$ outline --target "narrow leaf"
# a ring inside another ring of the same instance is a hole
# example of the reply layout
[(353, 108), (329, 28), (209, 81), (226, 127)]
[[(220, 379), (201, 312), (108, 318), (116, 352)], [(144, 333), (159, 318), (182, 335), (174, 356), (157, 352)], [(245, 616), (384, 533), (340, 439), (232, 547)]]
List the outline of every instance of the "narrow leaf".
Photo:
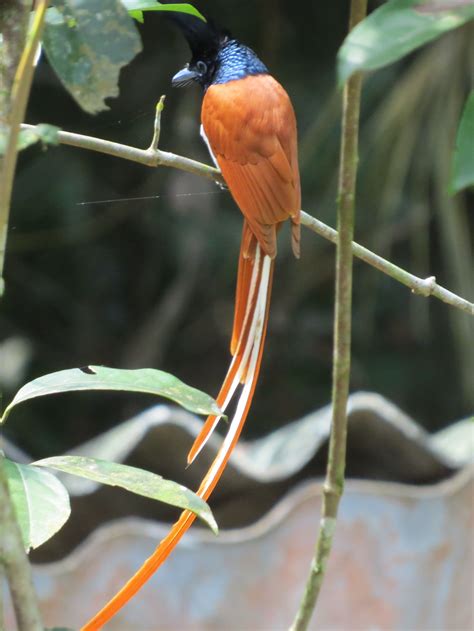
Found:
[(70, 513), (69, 495), (62, 483), (52, 474), (32, 465), (24, 465), (5, 459), (5, 469), (7, 474), (9, 489), (22, 535), (25, 548), (28, 552), (32, 548), (36, 548), (51, 538), (62, 527), (69, 517)]
[(167, 480), (156, 474), (130, 466), (97, 459), (78, 456), (63, 456), (44, 459), (36, 462), (35, 466), (48, 467), (106, 485), (119, 487), (136, 494), (180, 508), (190, 510), (206, 523), (216, 535), (218, 531), (217, 525), (208, 504), (194, 493), (185, 487), (175, 482)]
[[(163, 4), (154, 0), (122, 0), (122, 3), (129, 12), (131, 16), (141, 22), (143, 21), (142, 11), (168, 11), (185, 13), (196, 17), (206, 22), (205, 18), (193, 5), (186, 3)], [(137, 17), (139, 13), (141, 17)]]
[(135, 25), (120, 0), (53, 0), (54, 8), (47, 10), (43, 40), (45, 51), (51, 64), (64, 85), (82, 108), (92, 113), (107, 109), (104, 99), (118, 96), (118, 80), (120, 69), (131, 61), (141, 50), (141, 41)]
[(338, 53), (338, 83), (343, 84), (354, 72), (372, 70), (385, 66), (398, 60), (417, 48), (444, 33), (460, 26), (474, 17), (474, 2), (467, 6), (449, 7), (443, 10), (429, 11), (430, 3), (417, 0), (390, 0), (373, 12), (349, 33)]
[(456, 146), (453, 159), (452, 176), (450, 186), (450, 192), (454, 194), (470, 186), (474, 186), (474, 90), (472, 90), (468, 98), (462, 114), (456, 137)]
[(217, 404), (209, 395), (187, 385), (169, 373), (152, 369), (124, 370), (95, 366), (89, 366), (81, 369), (77, 368), (52, 373), (31, 381), (19, 390), (10, 404), (6, 409), (3, 416), (0, 420), (4, 422), (13, 407), (28, 400), (42, 396), (75, 391), (87, 391), (98, 390), (140, 392), (164, 397), (177, 403), (189, 411), (199, 414), (221, 414)]

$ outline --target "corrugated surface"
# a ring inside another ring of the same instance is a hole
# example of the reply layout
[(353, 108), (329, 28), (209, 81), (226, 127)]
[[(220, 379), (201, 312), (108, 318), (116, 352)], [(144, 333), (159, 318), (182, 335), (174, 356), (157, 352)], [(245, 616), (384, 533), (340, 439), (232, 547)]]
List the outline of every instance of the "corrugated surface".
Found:
[[(473, 425), (466, 422), (431, 438), (394, 406), (378, 396), (364, 393), (352, 396), (350, 413), (349, 468), (364, 480), (349, 479), (342, 503), (335, 545), (314, 623), (314, 629), (466, 630), (474, 628), (472, 589), (474, 583), (473, 556), (474, 478), (471, 464)], [(202, 529), (193, 529), (154, 579), (110, 625), (110, 629), (164, 630), (177, 629), (286, 629), (292, 620), (311, 558), (320, 511), (320, 485), (306, 479), (320, 476), (324, 467), (329, 412), (326, 408), (259, 441), (242, 445), (216, 496), (215, 511), (219, 523), (247, 525), (243, 528), (223, 531), (218, 539)], [(79, 626), (131, 575), (166, 532), (165, 524), (128, 518), (102, 525), (64, 560), (35, 567), (35, 578), (48, 625)], [(176, 479), (178, 471), (190, 486), (201, 473), (202, 465), (182, 475), (181, 464), (192, 435), (199, 425), (187, 415), (158, 406), (77, 451), (150, 467)], [(62, 542), (43, 552), (43, 559), (70, 548), (91, 529), (131, 504), (139, 515), (144, 504), (134, 504), (123, 495), (78, 483), (71, 524), (64, 529)]]

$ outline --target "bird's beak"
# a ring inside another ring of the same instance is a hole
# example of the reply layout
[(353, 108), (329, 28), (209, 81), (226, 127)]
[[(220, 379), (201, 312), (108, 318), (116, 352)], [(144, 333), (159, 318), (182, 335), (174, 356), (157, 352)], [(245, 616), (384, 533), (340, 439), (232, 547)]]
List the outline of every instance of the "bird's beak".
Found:
[(184, 87), (190, 84), (198, 78), (199, 74), (198, 71), (190, 70), (187, 66), (181, 70), (174, 75), (171, 82), (173, 87)]

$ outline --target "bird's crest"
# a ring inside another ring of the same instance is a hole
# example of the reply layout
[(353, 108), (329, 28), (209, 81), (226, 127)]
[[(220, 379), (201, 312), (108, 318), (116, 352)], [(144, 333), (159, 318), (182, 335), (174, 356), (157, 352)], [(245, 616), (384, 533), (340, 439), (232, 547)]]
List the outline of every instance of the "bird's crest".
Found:
[(166, 15), (181, 31), (188, 43), (194, 59), (201, 56), (211, 57), (215, 56), (223, 43), (228, 39), (230, 34), (228, 32), (220, 30), (212, 20), (204, 15), (206, 22), (193, 15), (177, 12), (170, 12)]

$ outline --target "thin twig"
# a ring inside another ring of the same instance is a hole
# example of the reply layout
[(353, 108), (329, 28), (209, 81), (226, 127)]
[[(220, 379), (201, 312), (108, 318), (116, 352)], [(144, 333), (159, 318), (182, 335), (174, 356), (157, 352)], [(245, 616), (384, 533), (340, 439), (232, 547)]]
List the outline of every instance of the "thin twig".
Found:
[[(139, 163), (150, 167), (165, 166), (175, 168), (220, 183), (225, 183), (218, 169), (182, 156), (160, 150), (155, 147), (156, 130), (159, 129), (159, 117), (163, 108), (159, 109), (158, 104), (154, 138), (149, 149), (144, 150), (101, 139), (63, 131), (58, 132), (58, 141), (62, 144), (98, 152)], [(422, 279), (408, 272), (353, 241), (352, 247), (354, 255), (378, 270), (410, 288), (413, 292), (426, 297), (432, 296), (458, 309), (474, 315), (474, 304), (468, 301), (439, 285), (435, 282), (434, 277)], [(309, 229), (333, 243), (337, 242), (338, 232), (332, 228), (308, 214), (302, 211), (301, 216), (301, 223)], [(35, 126), (24, 124), (21, 129), (35, 130)]]
[(0, 549), (0, 562), (3, 566), (9, 586), (19, 631), (43, 631), (43, 626), (32, 579), (31, 567), (26, 556), (18, 524), (16, 520), (12, 503), (9, 493), (3, 455), (0, 452), (0, 522), (1, 526)]
[[(437, 283), (434, 275), (425, 279), (420, 278), (408, 272), (402, 268), (379, 256), (363, 246), (353, 241), (352, 246), (352, 253), (358, 258), (411, 289), (413, 293), (426, 297), (432, 296), (440, 300), (469, 314), (474, 316), (474, 304), (460, 297)], [(301, 223), (308, 228), (333, 243), (337, 243), (338, 233), (339, 232), (303, 211), (301, 213)]]
[[(165, 166), (179, 169), (208, 179), (212, 181), (224, 184), (224, 180), (218, 169), (185, 157), (161, 150), (154, 147), (156, 135), (157, 123), (161, 110), (157, 106), (157, 115), (155, 121), (155, 133), (151, 146), (145, 150), (93, 137), (63, 131), (59, 131), (57, 137), (59, 143), (105, 154), (135, 162), (151, 167)], [(35, 130), (35, 126), (24, 124), (21, 129)]]
[[(312, 617), (325, 575), (334, 537), (339, 504), (343, 493), (346, 458), (347, 426), (347, 404), (350, 380), (351, 349), (352, 292), (353, 244), (355, 198), (358, 156), (358, 137), (362, 76), (358, 73), (349, 78), (344, 87), (338, 196), (338, 232), (336, 262), (336, 276), (332, 396), (332, 419), (327, 469), (324, 485), (320, 526), (308, 577), (301, 602), (291, 629), (295, 631), (305, 631)], [(351, 0), (349, 31), (366, 16), (367, 0)]]
[(156, 107), (155, 119), (154, 124), (154, 131), (152, 141), (150, 146), (150, 150), (157, 152), (158, 148), (161, 130), (161, 113), (164, 108), (164, 103), (166, 96), (162, 95)]

